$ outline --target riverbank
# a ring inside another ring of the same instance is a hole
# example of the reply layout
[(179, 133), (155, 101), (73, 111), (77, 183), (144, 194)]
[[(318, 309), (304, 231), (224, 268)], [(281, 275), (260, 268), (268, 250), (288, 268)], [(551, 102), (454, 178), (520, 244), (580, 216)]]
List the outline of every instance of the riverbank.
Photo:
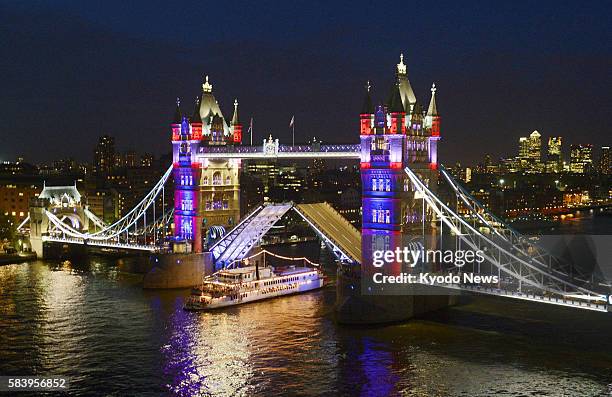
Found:
[(37, 259), (35, 258), (37, 257), (35, 253), (18, 253), (14, 254), (0, 254), (0, 265), (12, 264), (24, 262)]

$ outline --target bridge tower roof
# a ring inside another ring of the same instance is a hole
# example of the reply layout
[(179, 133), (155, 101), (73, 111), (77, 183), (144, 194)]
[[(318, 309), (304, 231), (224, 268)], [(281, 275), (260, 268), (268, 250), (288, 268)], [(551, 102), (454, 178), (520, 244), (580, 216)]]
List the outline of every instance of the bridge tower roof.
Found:
[(209, 76), (205, 76), (205, 81), (202, 85), (202, 95), (200, 103), (200, 116), (204, 124), (204, 134), (209, 136), (211, 129), (211, 125), (213, 116), (218, 115), (223, 121), (223, 132), (224, 136), (230, 136), (230, 131), (229, 126), (225, 118), (213, 93), (213, 86), (209, 81)]
[(413, 107), (417, 100), (407, 75), (407, 67), (404, 63), (404, 58), (403, 54), (400, 54), (400, 63), (397, 64), (397, 68), (396, 75), (402, 101), (406, 113), (410, 113), (411, 109), (411, 105)]
[(49, 186), (45, 185), (38, 197), (44, 199), (50, 200), (52, 204), (59, 205), (61, 204), (63, 200), (68, 200), (72, 204), (76, 204), (80, 203), (81, 199), (81, 195), (77, 189), (75, 185), (65, 186)]
[(389, 112), (396, 113), (401, 112), (405, 112), (405, 108), (403, 104), (400, 91), (400, 87), (398, 83), (393, 85), (390, 93), (388, 106)]

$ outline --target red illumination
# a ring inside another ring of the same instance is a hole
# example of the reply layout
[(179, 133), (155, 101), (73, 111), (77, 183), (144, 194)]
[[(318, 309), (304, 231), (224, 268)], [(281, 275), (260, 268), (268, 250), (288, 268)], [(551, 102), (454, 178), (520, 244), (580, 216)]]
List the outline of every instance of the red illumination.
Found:
[(433, 170), (437, 170), (438, 168), (438, 167), (437, 163), (433, 162), (429, 164), (429, 168)]
[(403, 120), (404, 120), (404, 113), (396, 112), (398, 113), (392, 113), (392, 120), (390, 132), (392, 134), (401, 134), (405, 133), (405, 128)]
[(241, 143), (242, 139), (242, 126), (240, 125), (236, 125), (234, 126), (233, 141), (235, 143)]
[(360, 163), (360, 168), (363, 169), (367, 169), (371, 168), (371, 166), (370, 162), (364, 162)]
[(370, 135), (371, 133), (371, 115), (369, 114), (361, 114), (360, 117), (360, 134), (363, 135)]
[(180, 140), (180, 125), (178, 124), (173, 124), (172, 127), (172, 139), (173, 141), (177, 141)]
[(434, 136), (440, 136), (440, 118), (439, 116), (435, 116), (434, 118), (433, 116), (432, 122), (431, 135)]
[(202, 164), (198, 162), (194, 162), (191, 164), (191, 168), (198, 169), (202, 168)]
[(201, 140), (202, 138), (202, 123), (192, 123), (192, 139), (197, 140)]
[(401, 169), (402, 167), (402, 162), (391, 162), (390, 167), (392, 169)]

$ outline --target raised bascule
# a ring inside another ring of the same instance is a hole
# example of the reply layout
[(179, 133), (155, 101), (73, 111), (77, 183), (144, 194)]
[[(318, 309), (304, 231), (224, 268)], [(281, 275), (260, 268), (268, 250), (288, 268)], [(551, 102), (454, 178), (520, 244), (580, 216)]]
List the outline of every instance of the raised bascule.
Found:
[[(213, 94), (213, 86), (206, 76), (192, 113), (184, 113), (178, 100), (171, 126), (173, 162), (151, 191), (127, 214), (112, 224), (104, 223), (81, 204), (76, 187), (46, 188), (30, 210), (30, 217), (19, 227), (29, 231), (35, 251), (43, 257), (45, 244), (58, 243), (153, 252), (154, 266), (149, 278), (152, 287), (182, 287), (197, 284), (203, 272), (230, 266), (248, 256), (262, 236), (289, 211), (295, 211), (317, 234), (339, 261), (337, 312), (341, 321), (366, 323), (402, 319), (450, 304), (449, 296), (426, 297), (368, 296), (361, 279), (371, 259), (373, 250), (388, 250), (406, 243), (406, 236), (442, 234), (446, 231), (460, 246), (486, 250), (487, 265), (471, 270), (478, 274), (500, 276), (500, 283), (488, 289), (462, 283), (437, 285), (448, 290), (486, 294), (605, 312), (612, 306), (609, 283), (598, 274), (584, 274), (573, 264), (567, 264), (511, 229), (470, 196), (441, 166), (437, 155), (441, 132), (441, 121), (436, 102), (436, 85), (432, 85), (427, 111), (418, 102), (408, 78), (406, 65), (402, 55), (395, 69), (396, 79), (385, 102), (374, 103), (369, 82), (359, 117), (359, 144), (331, 144), (285, 145), (270, 136), (259, 145), (242, 145), (242, 125), (239, 118), (238, 101), (234, 101), (232, 119), (226, 118)], [(360, 162), (362, 185), (362, 230), (357, 230), (327, 203), (266, 203), (246, 214), (240, 212), (240, 172), (243, 160), (304, 159), (309, 158), (355, 159)], [(446, 183), (461, 212), (438, 197), (437, 188)], [(165, 184), (171, 177), (174, 183), (174, 208), (166, 209)], [(401, 264), (391, 263), (387, 271), (398, 274)]]

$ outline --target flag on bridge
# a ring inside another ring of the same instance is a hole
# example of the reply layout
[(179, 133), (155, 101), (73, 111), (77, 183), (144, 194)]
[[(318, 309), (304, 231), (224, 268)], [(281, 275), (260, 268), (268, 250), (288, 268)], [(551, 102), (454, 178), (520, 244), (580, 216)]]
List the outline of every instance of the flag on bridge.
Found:
[(289, 126), (289, 127), (293, 127), (294, 125), (294, 116), (292, 116)]

